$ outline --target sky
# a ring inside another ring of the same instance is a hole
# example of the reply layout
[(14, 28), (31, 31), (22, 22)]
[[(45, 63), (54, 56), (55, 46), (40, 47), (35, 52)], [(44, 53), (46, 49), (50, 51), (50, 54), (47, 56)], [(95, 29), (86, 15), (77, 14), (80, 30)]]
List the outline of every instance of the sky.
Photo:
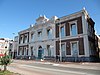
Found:
[[(100, 0), (0, 0), (0, 38), (8, 38), (13, 39), (13, 37), (18, 35), (18, 32), (28, 28), (31, 25), (29, 24), (33, 24), (37, 21), (36, 20), (39, 16), (40, 15), (44, 15), (48, 18), (51, 18), (53, 16), (61, 17), (64, 16), (74, 13), (83, 9), (83, 7), (85, 7), (89, 14), (92, 19), (94, 20), (95, 24), (95, 29), (98, 35), (100, 35), (100, 24), (99, 26), (100, 20)], [(13, 34), (14, 33), (16, 34)]]

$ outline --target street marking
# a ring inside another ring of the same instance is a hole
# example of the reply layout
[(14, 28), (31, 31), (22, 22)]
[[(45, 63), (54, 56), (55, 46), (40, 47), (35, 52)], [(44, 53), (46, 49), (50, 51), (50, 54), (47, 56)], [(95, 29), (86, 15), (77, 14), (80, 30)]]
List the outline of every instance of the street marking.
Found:
[(53, 64), (53, 66), (59, 66), (61, 64)]
[(45, 68), (41, 67), (43, 68), (34, 66), (26, 65), (21, 65), (19, 66), (26, 67), (27, 67), (39, 69), (52, 71), (64, 72), (77, 74), (87, 75), (87, 73), (79, 72), (72, 71), (60, 70), (55, 69)]

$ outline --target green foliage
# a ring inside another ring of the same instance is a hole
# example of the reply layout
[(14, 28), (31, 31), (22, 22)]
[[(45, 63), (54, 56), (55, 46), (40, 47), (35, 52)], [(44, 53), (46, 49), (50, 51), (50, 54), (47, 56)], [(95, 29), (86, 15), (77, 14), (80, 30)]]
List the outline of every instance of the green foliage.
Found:
[(0, 71), (0, 75), (13, 75), (13, 73), (7, 70), (5, 71)]
[(2, 57), (0, 61), (0, 65), (6, 65), (6, 66), (11, 63), (11, 59), (9, 55), (6, 55)]
[(3, 65), (4, 67), (4, 71), (8, 70), (7, 69), (7, 67), (11, 62), (11, 57), (5, 53), (5, 55), (4, 56), (0, 58), (0, 65)]

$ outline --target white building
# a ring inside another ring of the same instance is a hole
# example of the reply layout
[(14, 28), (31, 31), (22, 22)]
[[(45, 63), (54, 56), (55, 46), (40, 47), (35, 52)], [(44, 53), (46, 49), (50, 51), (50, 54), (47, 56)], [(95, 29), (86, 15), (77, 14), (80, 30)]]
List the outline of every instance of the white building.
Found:
[(0, 38), (0, 55), (5, 54), (5, 53), (9, 54), (10, 50), (12, 50), (12, 40), (5, 38)]
[(13, 45), (11, 53), (12, 58), (16, 58), (17, 56), (18, 44), (18, 36), (15, 36), (13, 41)]
[(58, 17), (54, 16), (50, 19), (49, 19), (44, 16), (40, 16), (37, 20), (36, 18), (36, 22), (35, 24), (30, 26), (31, 27), (27, 29), (19, 32), (19, 39), (18, 43), (19, 42), (17, 54), (17, 58), (32, 59), (36, 58), (41, 59), (45, 57), (46, 59), (46, 57), (48, 58), (52, 58), (56, 56), (55, 49), (55, 21), (57, 18)]

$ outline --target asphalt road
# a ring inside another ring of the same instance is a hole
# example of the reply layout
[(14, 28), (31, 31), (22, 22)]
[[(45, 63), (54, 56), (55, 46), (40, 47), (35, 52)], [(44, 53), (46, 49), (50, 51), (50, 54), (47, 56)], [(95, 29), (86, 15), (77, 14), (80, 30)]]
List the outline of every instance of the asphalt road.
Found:
[(26, 63), (20, 62), (15, 62), (11, 64), (8, 68), (10, 71), (17, 72), (23, 75), (100, 75), (100, 70), (94, 69), (85, 69), (81, 68), (69, 67), (63, 67), (59, 66), (59, 64), (44, 63), (40, 64), (42, 63), (36, 63), (38, 62), (33, 63), (29, 63), (25, 62)]

